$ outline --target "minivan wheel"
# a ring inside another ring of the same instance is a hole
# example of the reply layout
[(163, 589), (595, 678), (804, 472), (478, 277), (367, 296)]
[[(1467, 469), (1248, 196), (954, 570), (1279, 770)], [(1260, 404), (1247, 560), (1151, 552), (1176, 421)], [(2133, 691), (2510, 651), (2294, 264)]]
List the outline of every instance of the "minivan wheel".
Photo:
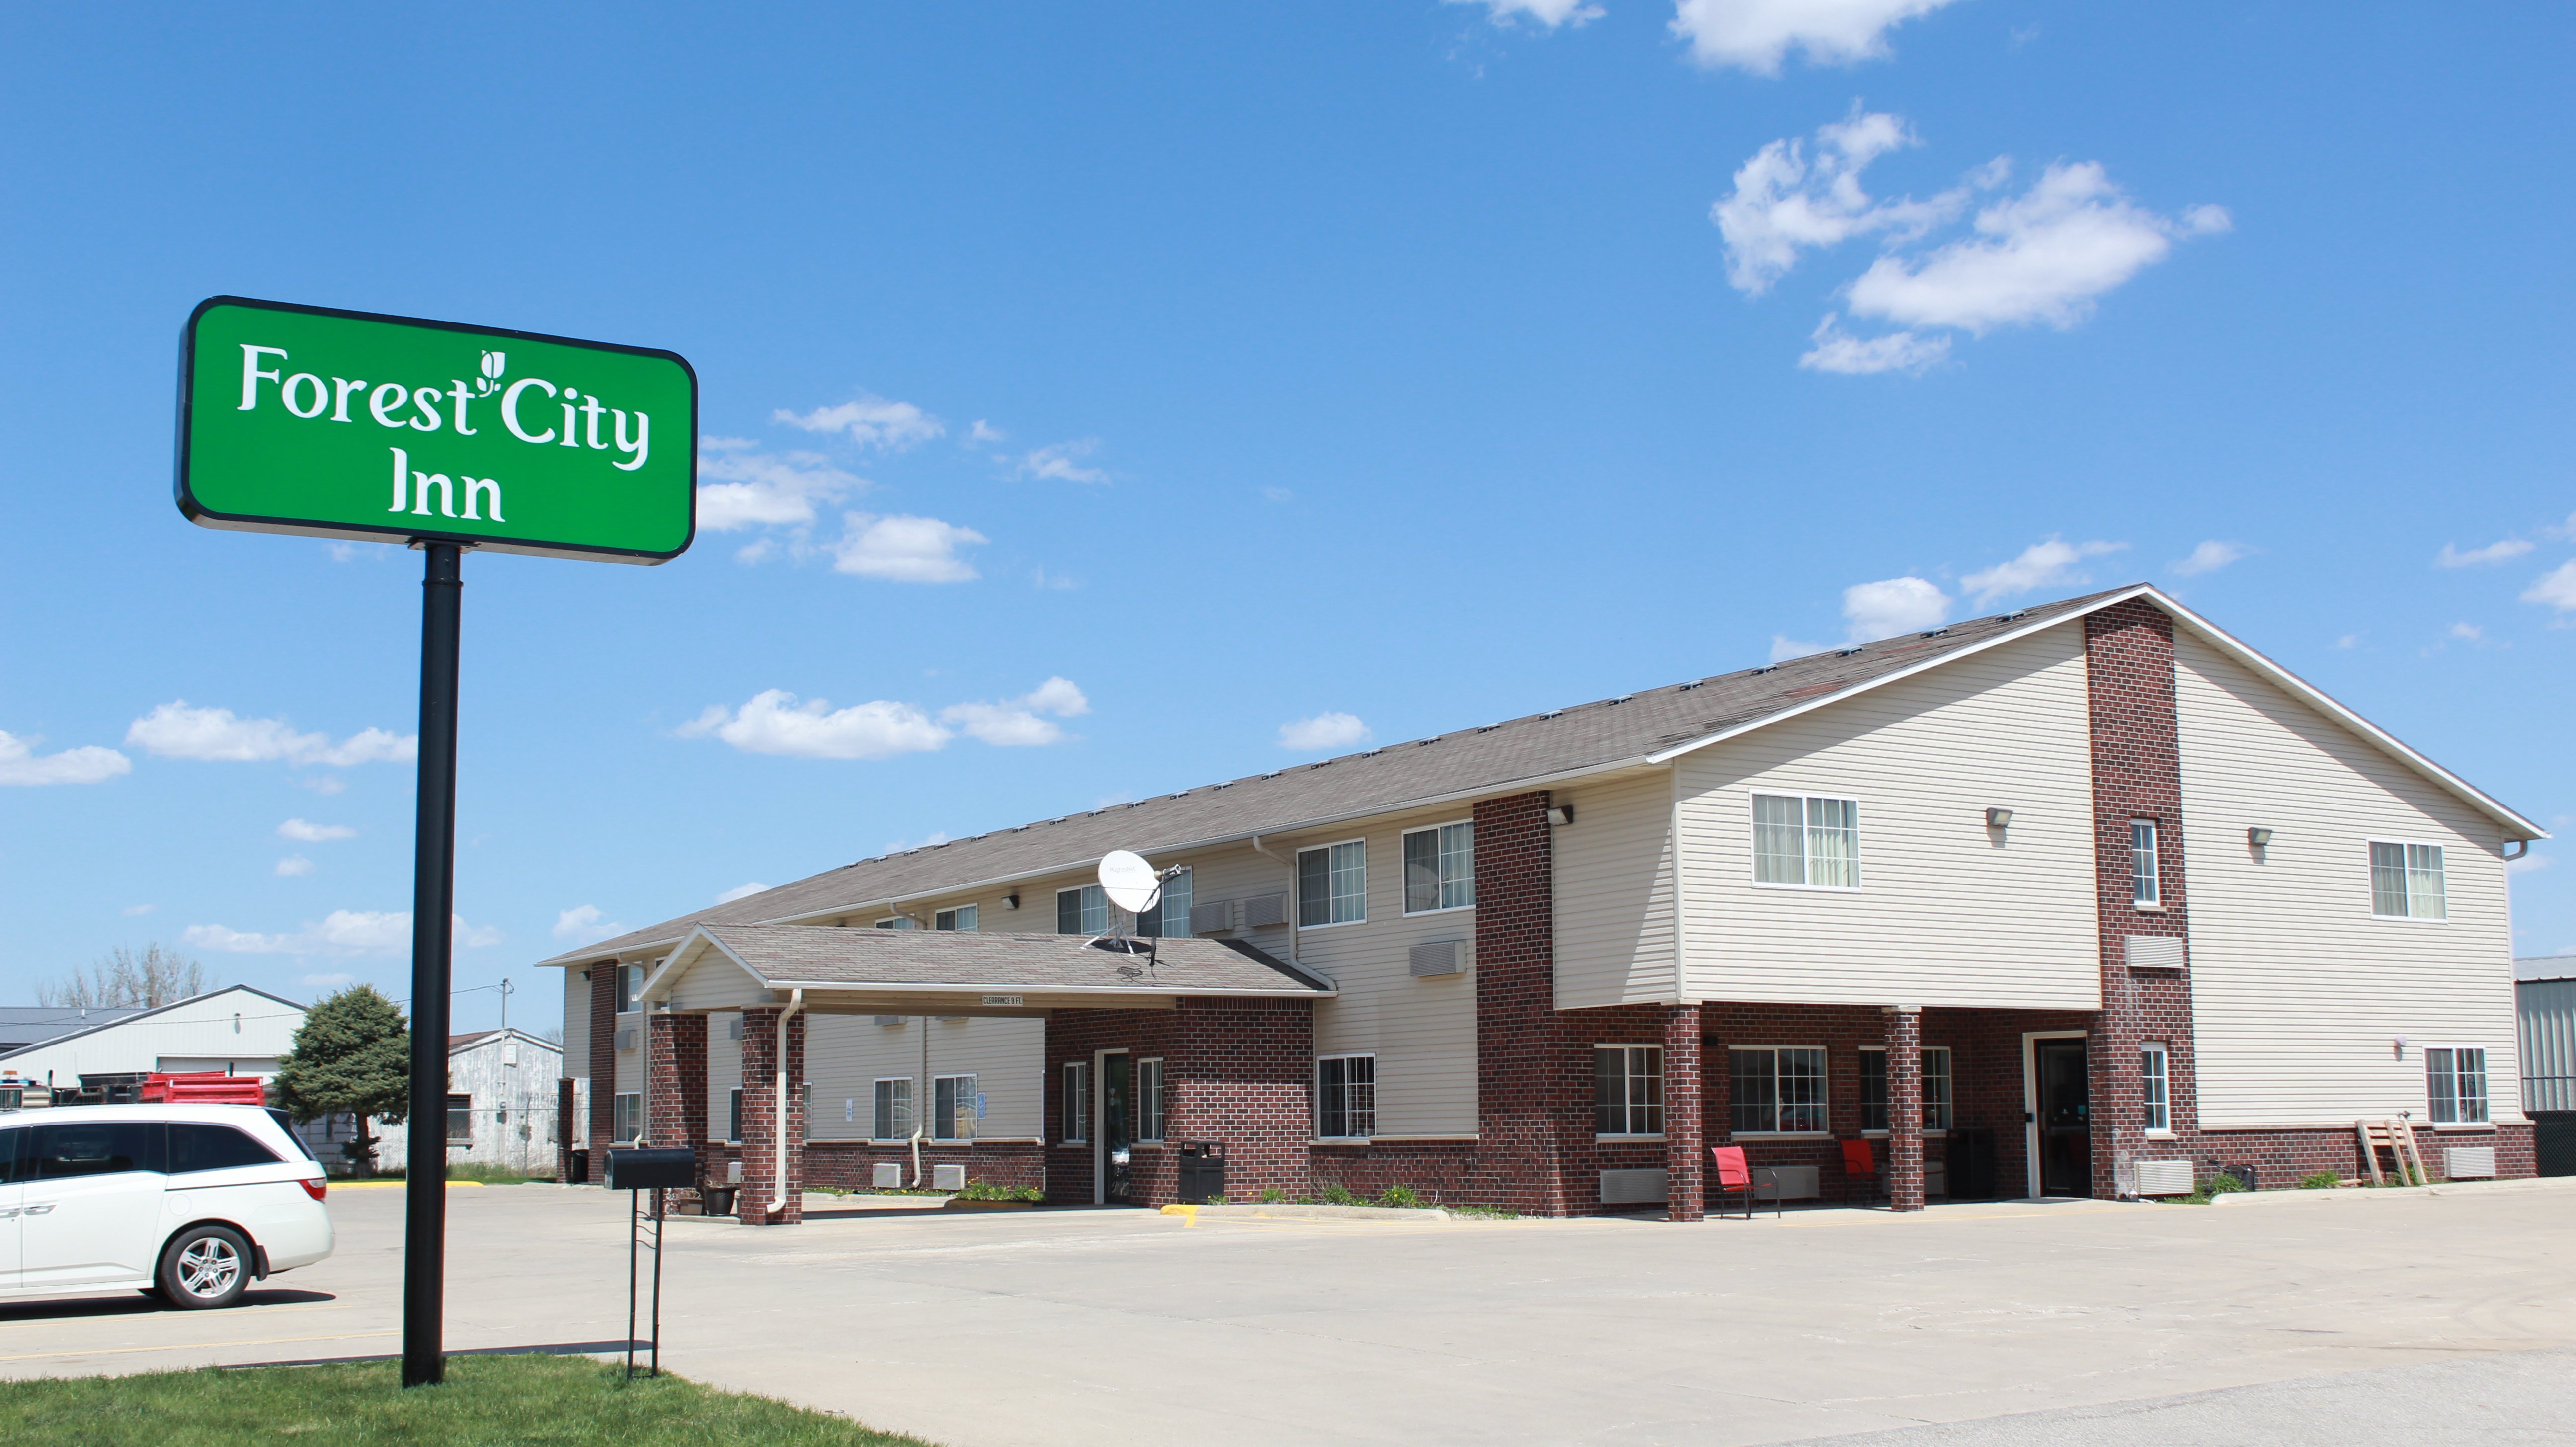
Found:
[(209, 1225), (191, 1228), (176, 1235), (164, 1251), (158, 1275), (160, 1291), (172, 1305), (184, 1309), (206, 1309), (227, 1307), (237, 1303), (251, 1281), (253, 1257), (250, 1245), (242, 1235), (229, 1227)]

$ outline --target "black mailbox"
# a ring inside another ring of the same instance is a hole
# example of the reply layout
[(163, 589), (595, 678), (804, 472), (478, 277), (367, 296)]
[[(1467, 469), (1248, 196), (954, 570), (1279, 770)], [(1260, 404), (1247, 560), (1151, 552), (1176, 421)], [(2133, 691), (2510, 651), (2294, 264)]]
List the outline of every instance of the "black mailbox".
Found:
[(697, 1153), (691, 1148), (634, 1147), (610, 1150), (607, 1154), (606, 1185), (608, 1189), (694, 1188), (697, 1184)]
[(1178, 1154), (1178, 1199), (1182, 1204), (1222, 1203), (1226, 1200), (1224, 1149), (1219, 1142), (1180, 1142)]

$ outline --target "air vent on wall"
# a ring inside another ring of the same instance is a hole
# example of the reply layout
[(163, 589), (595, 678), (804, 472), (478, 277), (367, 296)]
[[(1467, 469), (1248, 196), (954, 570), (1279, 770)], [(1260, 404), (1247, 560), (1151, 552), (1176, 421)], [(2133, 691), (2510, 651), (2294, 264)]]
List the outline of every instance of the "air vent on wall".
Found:
[(728, 1038), (738, 1042), (744, 1038), (744, 1022), (740, 1016), (736, 1015), (729, 1021)]
[(873, 1017), (875, 1025), (882, 1026), (899, 1026), (903, 1024), (906, 1017), (898, 1015), (887, 1015), (881, 1014)]
[(2187, 1160), (2139, 1161), (2136, 1165), (2137, 1192), (2142, 1196), (2188, 1195), (2194, 1190), (2193, 1165)]
[(636, 1048), (637, 1031), (632, 1027), (615, 1031), (614, 1046), (618, 1052), (630, 1051)]
[(2496, 1175), (2495, 1150), (2493, 1146), (2451, 1147), (2445, 1149), (2445, 1176), (2450, 1179), (2479, 1179), (2492, 1178)]
[(900, 1189), (903, 1183), (903, 1165), (895, 1162), (879, 1162), (873, 1164), (871, 1172), (871, 1186), (882, 1189)]

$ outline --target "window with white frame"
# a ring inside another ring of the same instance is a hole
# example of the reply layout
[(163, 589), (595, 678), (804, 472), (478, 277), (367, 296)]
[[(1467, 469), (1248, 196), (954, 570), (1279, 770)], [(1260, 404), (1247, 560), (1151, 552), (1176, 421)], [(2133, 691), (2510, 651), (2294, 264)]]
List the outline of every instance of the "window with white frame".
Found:
[(2156, 821), (2147, 819), (2132, 819), (2130, 831), (2131, 867), (2133, 904), (2156, 905), (2161, 904), (2160, 893), (2158, 833)]
[(1607, 1136), (1642, 1136), (1663, 1134), (1662, 1053), (1661, 1046), (1595, 1045), (1595, 1134)]
[(1106, 933), (1110, 926), (1109, 903), (1101, 886), (1093, 884), (1057, 891), (1057, 934), (1096, 935)]
[(1191, 937), (1190, 919), (1193, 901), (1192, 872), (1185, 867), (1162, 882), (1158, 903), (1138, 916), (1137, 931), (1139, 937), (1184, 938)]
[(1729, 1049), (1731, 1082), (1730, 1127), (1734, 1133), (1821, 1133), (1827, 1129), (1826, 1054), (1824, 1047), (1734, 1047)]
[(973, 1132), (972, 1121), (975, 1104), (977, 1076), (969, 1074), (934, 1077), (934, 1097), (930, 1136), (942, 1140), (971, 1139)]
[(911, 1096), (913, 1081), (910, 1077), (878, 1078), (873, 1081), (872, 1139), (889, 1141), (909, 1138), (913, 1129)]
[(964, 905), (934, 913), (934, 929), (940, 931), (952, 931), (975, 932), (979, 930), (979, 905)]
[(1363, 1139), (1375, 1135), (1374, 1056), (1364, 1054), (1318, 1058), (1317, 1065), (1317, 1136), (1326, 1139)]
[(2170, 1132), (2171, 1126), (2167, 1048), (2162, 1042), (2141, 1042), (2140, 1049), (2142, 1128), (2149, 1132)]
[(898, 915), (876, 921), (873, 928), (892, 930), (911, 930), (917, 928), (917, 922), (909, 916)]
[(1860, 884), (1857, 831), (1857, 801), (1845, 798), (1759, 794), (1753, 794), (1754, 878), (1757, 883), (1825, 888), (1858, 888)]
[(2487, 1080), (2484, 1048), (2439, 1047), (2424, 1050), (2431, 1120), (2436, 1124), (2468, 1124), (2488, 1122)]
[(1067, 1142), (1078, 1143), (1089, 1140), (1090, 1062), (1069, 1062), (1063, 1068), (1063, 1087), (1061, 1099), (1061, 1139)]
[(1471, 907), (1475, 902), (1473, 822), (1461, 822), (1405, 833), (1402, 837), (1404, 912), (1415, 913)]
[(2372, 841), (2369, 845), (2374, 916), (2396, 918), (2447, 919), (2447, 908), (2443, 846), (2393, 842)]
[(1164, 1140), (1166, 1124), (1166, 1111), (1164, 1059), (1148, 1058), (1137, 1061), (1136, 1074), (1140, 1113), (1139, 1140), (1157, 1142)]
[(729, 1122), (725, 1140), (729, 1143), (739, 1143), (742, 1138), (742, 1118), (743, 1092), (740, 1087), (730, 1089)]
[[(1924, 1131), (1931, 1132), (1947, 1131), (1952, 1127), (1953, 1061), (1950, 1047), (1924, 1046), (1919, 1049), (1919, 1080)], [(1860, 1100), (1863, 1131), (1883, 1132), (1889, 1129), (1889, 1101), (1885, 1047), (1860, 1046)]]
[(619, 966), (616, 979), (617, 989), (616, 1013), (630, 1013), (638, 1010), (638, 999), (645, 975), (645, 966), (637, 964)]
[(641, 1131), (642, 1097), (641, 1092), (622, 1092), (614, 1094), (612, 1104), (612, 1139), (619, 1142), (633, 1142)]
[(1302, 928), (1364, 921), (1366, 912), (1366, 842), (1353, 840), (1298, 852), (1297, 859), (1299, 891), (1299, 923)]

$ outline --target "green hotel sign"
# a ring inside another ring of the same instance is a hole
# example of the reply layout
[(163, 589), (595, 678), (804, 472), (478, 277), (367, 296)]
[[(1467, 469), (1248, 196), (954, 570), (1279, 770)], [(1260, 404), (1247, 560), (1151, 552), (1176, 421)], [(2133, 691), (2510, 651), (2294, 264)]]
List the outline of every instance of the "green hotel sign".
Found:
[(694, 533), (696, 376), (675, 353), (510, 331), (216, 296), (190, 315), (182, 346), (177, 474), (177, 504), (189, 519), (207, 527), (382, 541), (426, 539), (492, 550), (653, 564), (687, 549)]

